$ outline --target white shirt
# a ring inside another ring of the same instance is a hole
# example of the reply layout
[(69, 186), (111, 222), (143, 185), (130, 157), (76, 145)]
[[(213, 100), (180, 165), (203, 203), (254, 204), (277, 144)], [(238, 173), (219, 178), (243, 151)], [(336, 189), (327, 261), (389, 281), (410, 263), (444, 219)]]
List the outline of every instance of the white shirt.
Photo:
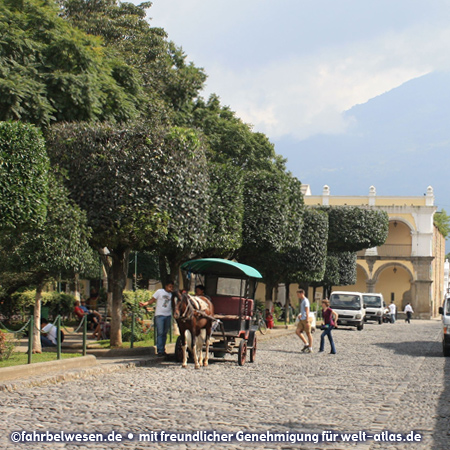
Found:
[(310, 303), (307, 297), (304, 297), (304, 298), (301, 303), (301, 315), (300, 319), (302, 320), (306, 320), (307, 319), (306, 308), (310, 308)]
[(56, 344), (57, 342), (57, 334), (56, 336), (57, 331), (57, 327), (52, 324), (48, 323), (42, 330), (45, 333), (47, 333), (47, 336), (46, 336), (52, 343)]
[(410, 312), (412, 313), (414, 312), (410, 304), (408, 304), (405, 306), (404, 313)]
[(393, 303), (392, 303), (389, 305), (389, 309), (391, 314), (395, 314), (396, 312), (396, 305)]
[(168, 292), (164, 289), (160, 289), (155, 292), (153, 296), (156, 300), (155, 316), (172, 316), (172, 293)]

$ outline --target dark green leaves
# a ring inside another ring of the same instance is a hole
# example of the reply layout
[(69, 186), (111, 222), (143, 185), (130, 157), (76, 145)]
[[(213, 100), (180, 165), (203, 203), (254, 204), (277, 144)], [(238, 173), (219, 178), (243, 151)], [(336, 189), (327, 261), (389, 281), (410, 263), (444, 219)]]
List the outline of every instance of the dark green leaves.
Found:
[(27, 228), (43, 224), (46, 215), (48, 182), (47, 173), (49, 165), (44, 142), (40, 132), (34, 126), (18, 123), (0, 122), (0, 228)]

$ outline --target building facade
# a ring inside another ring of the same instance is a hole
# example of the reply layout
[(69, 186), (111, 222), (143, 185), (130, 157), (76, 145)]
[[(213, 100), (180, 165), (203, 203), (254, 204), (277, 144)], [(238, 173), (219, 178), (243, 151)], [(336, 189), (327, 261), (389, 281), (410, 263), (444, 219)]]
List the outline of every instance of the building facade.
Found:
[(437, 208), (434, 204), (433, 187), (429, 187), (423, 197), (397, 197), (377, 196), (375, 187), (370, 187), (368, 196), (331, 196), (329, 187), (325, 185), (321, 196), (312, 196), (309, 187), (305, 185), (304, 192), (305, 205), (354, 206), (383, 210), (389, 215), (389, 232), (385, 245), (357, 252), (357, 284), (352, 286), (335, 287), (335, 289), (353, 291), (382, 293), (387, 305), (392, 301), (396, 304), (398, 311), (402, 311), (408, 302), (412, 305), (415, 317), (427, 319), (438, 316), (438, 310), (446, 291), (444, 283), (445, 239), (434, 224), (433, 218)]

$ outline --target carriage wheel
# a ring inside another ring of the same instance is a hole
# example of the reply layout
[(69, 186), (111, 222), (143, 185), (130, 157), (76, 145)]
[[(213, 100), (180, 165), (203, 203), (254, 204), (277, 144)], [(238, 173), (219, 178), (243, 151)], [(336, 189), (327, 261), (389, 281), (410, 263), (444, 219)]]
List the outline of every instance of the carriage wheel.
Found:
[(241, 340), (239, 346), (238, 360), (238, 364), (241, 366), (245, 363), (247, 350), (247, 344), (246, 340)]
[(250, 361), (251, 363), (255, 362), (256, 356), (257, 344), (257, 340), (255, 335), (254, 339), (253, 346), (250, 350)]
[(183, 358), (182, 338), (180, 335), (177, 339), (175, 347), (175, 356), (176, 362), (182, 362)]

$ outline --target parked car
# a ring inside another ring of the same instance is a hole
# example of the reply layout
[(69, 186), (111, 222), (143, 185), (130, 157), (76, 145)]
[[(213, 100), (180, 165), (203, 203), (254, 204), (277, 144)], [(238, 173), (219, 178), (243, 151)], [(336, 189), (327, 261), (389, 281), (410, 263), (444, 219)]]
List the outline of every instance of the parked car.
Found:
[(337, 312), (339, 316), (338, 321), (338, 325), (355, 326), (359, 331), (363, 329), (366, 312), (363, 299), (363, 294), (359, 292), (336, 291), (331, 293), (330, 298), (330, 307)]
[(450, 356), (450, 295), (445, 300), (443, 306), (439, 308), (439, 312), (442, 316), (443, 334), (442, 340), (443, 348), (443, 353), (446, 357)]
[(363, 299), (366, 310), (366, 314), (365, 319), (366, 322), (370, 320), (375, 321), (382, 325), (383, 321), (383, 316), (386, 305), (384, 301), (382, 293), (363, 293)]

